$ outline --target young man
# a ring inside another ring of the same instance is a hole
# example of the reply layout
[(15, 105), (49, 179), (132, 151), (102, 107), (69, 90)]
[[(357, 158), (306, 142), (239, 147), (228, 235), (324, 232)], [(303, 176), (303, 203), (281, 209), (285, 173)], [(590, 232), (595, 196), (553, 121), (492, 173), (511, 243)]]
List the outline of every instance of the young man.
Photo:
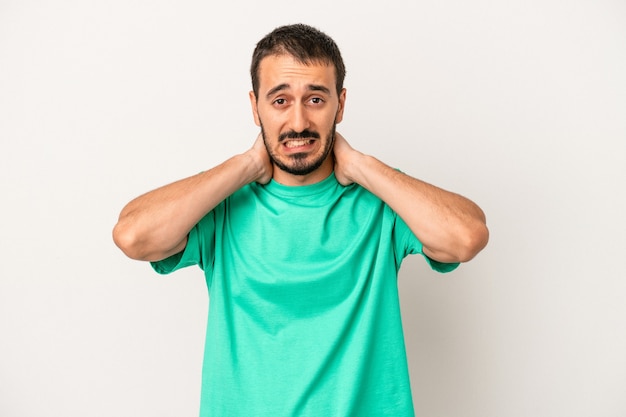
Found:
[(397, 274), (404, 256), (421, 253), (435, 270), (446, 272), (473, 258), (488, 242), (484, 213), (471, 201), (408, 176), (352, 148), (334, 128), (342, 119), (346, 99), (344, 63), (333, 39), (304, 24), (276, 28), (256, 45), (251, 68), (253, 88), (250, 99), (255, 122), (262, 130), (251, 149), (211, 169), (140, 196), (125, 207), (114, 230), (114, 242), (131, 258), (150, 261), (157, 272), (166, 273), (195, 264), (204, 270), (210, 298), (202, 383), (201, 416), (395, 416), (413, 416), (413, 411), (398, 299)]

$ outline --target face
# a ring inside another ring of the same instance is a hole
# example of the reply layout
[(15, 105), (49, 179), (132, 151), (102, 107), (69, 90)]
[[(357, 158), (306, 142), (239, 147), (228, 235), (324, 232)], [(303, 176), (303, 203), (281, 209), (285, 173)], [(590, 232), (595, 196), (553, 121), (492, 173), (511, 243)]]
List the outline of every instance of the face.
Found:
[(333, 163), (331, 153), (334, 141), (335, 125), (342, 120), (345, 97), (345, 88), (338, 96), (335, 85), (335, 72), (333, 66), (316, 63), (308, 65), (301, 64), (288, 55), (267, 56), (262, 60), (259, 69), (259, 97), (250, 92), (250, 96), (255, 122), (261, 128), (267, 151), (274, 166), (274, 180), (287, 185), (299, 185), (315, 183), (327, 177), (333, 171)]

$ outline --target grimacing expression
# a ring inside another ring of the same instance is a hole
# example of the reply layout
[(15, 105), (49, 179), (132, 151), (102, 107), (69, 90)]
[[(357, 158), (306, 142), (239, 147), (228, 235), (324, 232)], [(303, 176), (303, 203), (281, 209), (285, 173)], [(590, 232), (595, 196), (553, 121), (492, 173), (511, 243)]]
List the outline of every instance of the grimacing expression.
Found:
[(308, 176), (305, 180), (331, 175), (333, 167), (332, 154), (336, 124), (342, 120), (345, 97), (345, 88), (337, 95), (334, 68), (331, 64), (315, 62), (305, 64), (285, 54), (265, 57), (261, 62), (259, 69), (260, 82), (258, 96), (250, 91), (250, 97), (256, 124), (261, 127), (264, 142), (271, 161), (279, 170), (275, 170), (275, 180), (283, 179), (288, 182), (295, 176)]
[[(333, 149), (335, 129), (336, 125), (334, 122), (330, 132), (328, 132), (324, 140), (323, 153), (318, 155), (315, 159), (308, 158), (309, 155), (305, 152), (297, 152), (289, 155), (287, 159), (283, 160), (278, 154), (273, 151), (268, 142), (263, 124), (261, 122), (261, 131), (269, 157), (272, 163), (280, 169), (290, 174), (300, 176), (309, 174), (317, 170), (328, 157)], [(289, 141), (287, 146), (297, 147), (308, 144), (313, 139), (317, 140), (321, 139), (319, 132), (306, 130), (300, 132), (296, 132), (292, 130), (279, 135), (279, 143), (288, 139), (294, 139)]]

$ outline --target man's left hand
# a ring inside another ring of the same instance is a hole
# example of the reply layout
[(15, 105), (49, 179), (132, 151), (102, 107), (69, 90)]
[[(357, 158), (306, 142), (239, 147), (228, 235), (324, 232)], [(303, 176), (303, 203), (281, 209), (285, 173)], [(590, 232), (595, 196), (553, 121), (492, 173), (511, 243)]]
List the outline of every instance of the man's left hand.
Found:
[(343, 185), (346, 186), (355, 182), (354, 175), (355, 170), (358, 166), (357, 159), (362, 156), (362, 154), (350, 146), (343, 136), (337, 132), (335, 134), (335, 141), (333, 150), (335, 162), (335, 175), (338, 182)]

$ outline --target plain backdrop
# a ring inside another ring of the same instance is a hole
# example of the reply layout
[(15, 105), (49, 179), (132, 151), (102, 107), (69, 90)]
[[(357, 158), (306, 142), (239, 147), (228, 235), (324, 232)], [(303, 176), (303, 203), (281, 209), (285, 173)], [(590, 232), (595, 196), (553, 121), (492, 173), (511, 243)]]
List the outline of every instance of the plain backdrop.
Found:
[(0, 417), (181, 417), (197, 415), (206, 313), (209, 302), (201, 271), (195, 267), (159, 278), (147, 264), (129, 260), (112, 244), (111, 231), (124, 204), (143, 192), (213, 166), (251, 146), (257, 134), (248, 102), (250, 57), (257, 41), (276, 26), (303, 21), (331, 34), (341, 47), (348, 70), (346, 114), (338, 128), (354, 147), (416, 177), (472, 198), (486, 211), (491, 234), (489, 246), (473, 260), (447, 276), (429, 271), (421, 257), (406, 258), (399, 280), (416, 415), (434, 417), (623, 417), (626, 413), (626, 88), (626, 3), (622, 0), (333, 1), (301, 2), (293, 1), (105, 0), (0, 0)]

